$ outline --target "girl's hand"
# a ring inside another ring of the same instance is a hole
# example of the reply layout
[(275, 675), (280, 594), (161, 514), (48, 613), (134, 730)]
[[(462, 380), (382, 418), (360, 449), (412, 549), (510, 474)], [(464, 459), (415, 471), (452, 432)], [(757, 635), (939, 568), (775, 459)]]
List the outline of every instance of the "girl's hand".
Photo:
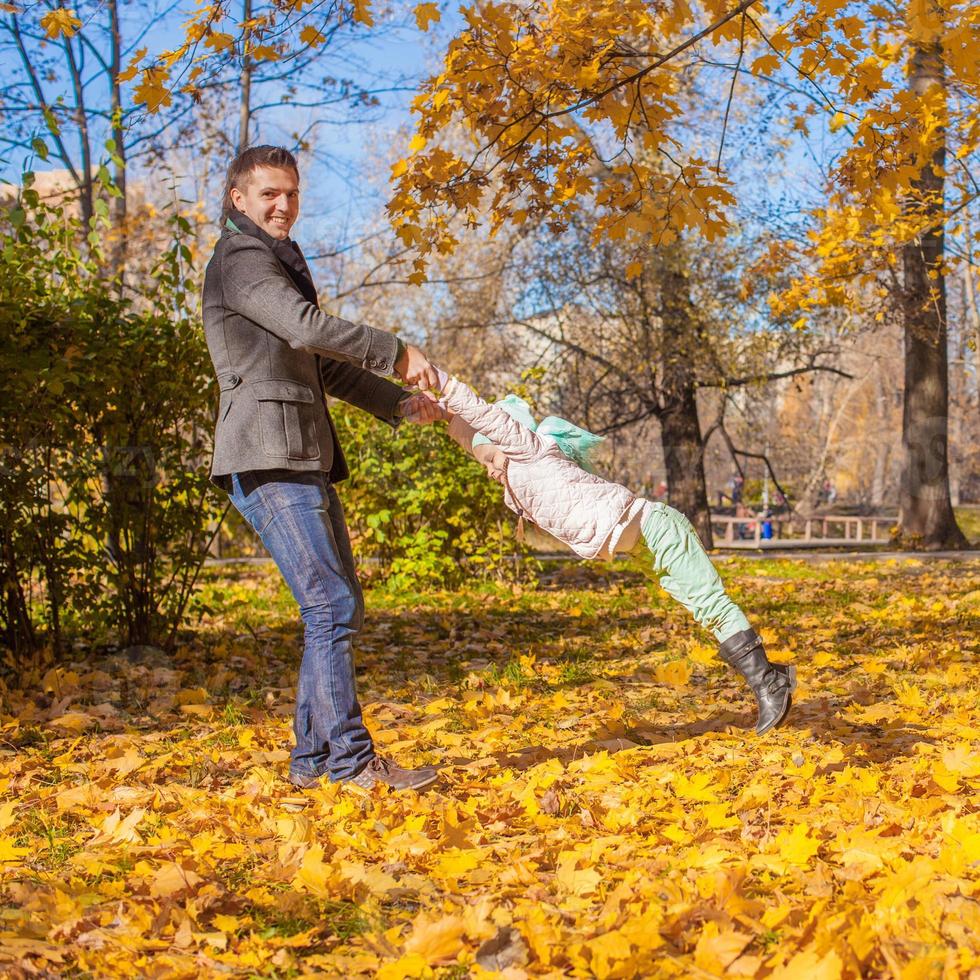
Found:
[(427, 424), (437, 421), (449, 421), (452, 415), (435, 400), (434, 396), (426, 392), (407, 396), (399, 402), (396, 412), (408, 422), (415, 424)]

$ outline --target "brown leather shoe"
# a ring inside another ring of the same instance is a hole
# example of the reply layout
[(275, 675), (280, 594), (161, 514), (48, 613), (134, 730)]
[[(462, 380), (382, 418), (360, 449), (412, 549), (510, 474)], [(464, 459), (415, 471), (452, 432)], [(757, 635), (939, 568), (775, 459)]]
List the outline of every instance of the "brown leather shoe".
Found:
[(319, 775), (307, 776), (290, 772), (287, 777), (289, 783), (296, 787), (305, 789), (319, 786), (322, 781), (326, 781), (329, 779), (327, 772)]
[[(437, 779), (439, 773), (432, 767), (422, 767), (418, 769), (405, 769), (380, 756), (374, 756), (356, 775), (342, 781), (346, 783), (351, 783), (363, 789), (369, 789), (379, 783), (389, 786), (396, 790), (409, 789), (417, 790), (429, 785)], [(319, 776), (306, 776), (290, 773), (287, 778), (291, 784), (299, 788), (313, 788), (329, 777), (325, 773)]]
[(399, 767), (389, 760), (375, 755), (359, 773), (345, 781), (356, 785), (364, 789), (370, 789), (379, 783), (397, 790), (410, 789), (418, 790), (433, 783), (438, 777), (438, 771), (432, 767), (422, 767), (418, 769), (407, 769)]

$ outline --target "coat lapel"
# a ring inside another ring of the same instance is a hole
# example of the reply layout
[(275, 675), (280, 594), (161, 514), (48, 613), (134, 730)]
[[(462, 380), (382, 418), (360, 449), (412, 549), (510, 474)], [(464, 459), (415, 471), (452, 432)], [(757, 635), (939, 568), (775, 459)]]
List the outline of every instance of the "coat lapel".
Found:
[(263, 242), (274, 254), (283, 266), (296, 286), (307, 301), (319, 308), (317, 293), (308, 265), (298, 244), (289, 238), (283, 240), (275, 239), (259, 227), (241, 212), (234, 210), (226, 217), (225, 232), (246, 234)]

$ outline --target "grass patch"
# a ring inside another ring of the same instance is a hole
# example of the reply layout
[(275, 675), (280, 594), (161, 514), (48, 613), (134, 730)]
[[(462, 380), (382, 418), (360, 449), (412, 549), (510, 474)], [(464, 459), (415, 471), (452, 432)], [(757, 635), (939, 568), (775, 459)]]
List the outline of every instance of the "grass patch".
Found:
[(562, 664), (559, 670), (557, 681), (561, 686), (578, 686), (593, 682), (597, 676), (590, 663), (584, 660), (573, 660)]
[(980, 545), (980, 505), (954, 507), (957, 523), (971, 544)]

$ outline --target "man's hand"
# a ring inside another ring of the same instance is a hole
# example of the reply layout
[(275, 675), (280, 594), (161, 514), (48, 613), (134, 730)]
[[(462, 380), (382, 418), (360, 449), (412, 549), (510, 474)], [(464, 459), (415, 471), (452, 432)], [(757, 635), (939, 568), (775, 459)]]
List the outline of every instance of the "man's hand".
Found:
[(425, 424), (437, 421), (450, 421), (451, 413), (440, 405), (431, 394), (419, 393), (402, 398), (396, 409), (396, 414), (402, 417), (409, 422), (417, 424)]
[(438, 382), (436, 369), (421, 350), (413, 345), (405, 345), (401, 356), (394, 365), (394, 371), (401, 380), (407, 384), (416, 386), (423, 390), (437, 387)]

